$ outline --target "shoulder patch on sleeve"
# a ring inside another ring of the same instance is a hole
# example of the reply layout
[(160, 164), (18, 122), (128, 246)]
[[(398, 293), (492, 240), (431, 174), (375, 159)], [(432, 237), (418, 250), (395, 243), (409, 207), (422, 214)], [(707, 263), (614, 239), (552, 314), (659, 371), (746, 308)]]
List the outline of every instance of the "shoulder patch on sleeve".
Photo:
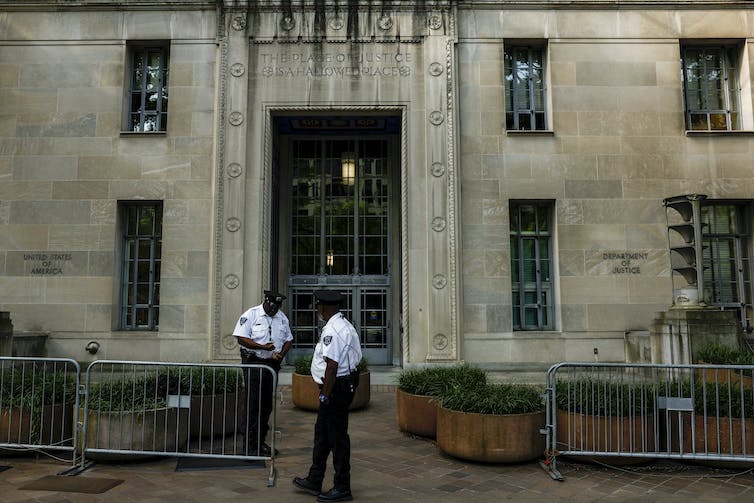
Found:
[(330, 344), (332, 340), (332, 336), (328, 336), (330, 335), (323, 337), (323, 342), (325, 345), (329, 345)]
[(241, 317), (239, 321), (240, 326), (241, 325), (245, 324), (246, 320), (247, 321), (249, 320), (245, 317)]

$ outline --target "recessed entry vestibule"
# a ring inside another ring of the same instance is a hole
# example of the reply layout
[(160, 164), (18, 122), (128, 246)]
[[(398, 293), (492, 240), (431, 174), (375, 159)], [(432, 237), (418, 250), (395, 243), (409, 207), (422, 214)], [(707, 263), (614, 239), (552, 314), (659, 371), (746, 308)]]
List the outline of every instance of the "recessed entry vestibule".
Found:
[(294, 336), (294, 343), (290, 357), (311, 352), (318, 339), (322, 323), (318, 322), (312, 294), (318, 288), (336, 289), (346, 296), (343, 314), (355, 325), (361, 336), (364, 355), (372, 365), (392, 364), (400, 347), (401, 273), (400, 219), (401, 203), (401, 115), (397, 113), (376, 115), (339, 113), (335, 114), (274, 114), (270, 180), (272, 191), (270, 257), (271, 283), (285, 288), (288, 298), (286, 309)]

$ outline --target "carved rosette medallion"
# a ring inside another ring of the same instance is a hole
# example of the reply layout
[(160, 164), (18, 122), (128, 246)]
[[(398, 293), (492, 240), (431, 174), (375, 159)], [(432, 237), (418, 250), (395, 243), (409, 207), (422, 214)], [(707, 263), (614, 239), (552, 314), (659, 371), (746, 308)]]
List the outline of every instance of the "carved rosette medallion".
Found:
[(241, 63), (236, 63), (232, 65), (231, 64), (230, 71), (231, 75), (235, 77), (239, 77), (243, 75), (245, 72), (245, 66)]
[(239, 163), (231, 163), (227, 166), (226, 171), (229, 177), (233, 178), (237, 178), (242, 173), (242, 169)]
[(447, 284), (447, 278), (442, 274), (437, 274), (433, 277), (432, 282), (432, 284), (434, 288), (439, 290), (444, 288)]
[(231, 217), (226, 220), (226, 229), (230, 232), (236, 232), (240, 229), (241, 225), (241, 220), (235, 217)]
[(238, 344), (236, 337), (231, 334), (225, 334), (221, 340), (222, 346), (227, 350), (232, 350), (237, 348)]
[(241, 125), (244, 121), (244, 117), (242, 113), (238, 111), (235, 111), (230, 113), (229, 118), (230, 125), (237, 126)]
[(436, 162), (431, 165), (430, 173), (431, 171), (432, 176), (436, 177), (440, 177), (444, 175), (445, 171), (445, 168), (443, 164), (439, 162)]
[(434, 76), (438, 76), (442, 74), (444, 69), (442, 64), (438, 62), (434, 62), (429, 65), (429, 71), (430, 75)]
[(280, 28), (285, 31), (290, 31), (294, 28), (296, 24), (295, 20), (292, 16), (288, 15), (285, 15), (280, 22)]
[(433, 348), (437, 350), (441, 351), (447, 348), (448, 344), (448, 337), (442, 333), (438, 333), (433, 336), (432, 343)]
[(442, 112), (438, 111), (434, 111), (432, 112), (431, 112), (429, 117), (430, 123), (436, 126), (437, 126), (441, 125), (444, 121), (444, 116)]
[(444, 218), (442, 217), (435, 217), (432, 221), (432, 228), (434, 231), (439, 232), (444, 230), (446, 226), (446, 222)]
[(442, 21), (442, 17), (438, 14), (432, 14), (428, 19), (428, 26), (433, 30), (437, 30), (441, 28), (443, 23)]
[(342, 29), (344, 25), (344, 20), (340, 17), (334, 17), (330, 22), (329, 24), (332, 29), (337, 31), (338, 30)]
[(380, 30), (386, 31), (392, 28), (393, 24), (393, 21), (390, 16), (385, 14), (380, 17), (378, 21), (378, 26)]
[(236, 275), (231, 273), (226, 275), (223, 280), (224, 286), (229, 289), (232, 290), (238, 287), (240, 283), (240, 278)]
[(235, 17), (234, 17), (231, 24), (232, 28), (237, 31), (241, 31), (245, 29), (246, 27), (246, 20), (245, 16), (240, 15)]

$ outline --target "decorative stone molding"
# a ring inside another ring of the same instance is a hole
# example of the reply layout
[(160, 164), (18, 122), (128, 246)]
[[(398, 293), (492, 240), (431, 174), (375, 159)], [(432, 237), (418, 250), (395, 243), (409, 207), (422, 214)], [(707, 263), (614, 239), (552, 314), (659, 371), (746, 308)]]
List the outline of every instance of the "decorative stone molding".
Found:
[(442, 163), (438, 162), (434, 162), (431, 166), (430, 171), (433, 177), (440, 177), (444, 175), (445, 173), (445, 167)]
[(432, 340), (432, 344), (433, 348), (439, 351), (442, 351), (446, 349), (448, 345), (448, 337), (444, 334), (438, 333), (433, 336)]
[(438, 62), (434, 62), (429, 65), (429, 71), (430, 75), (434, 76), (438, 76), (442, 74), (444, 69), (442, 64)]
[(239, 31), (243, 31), (246, 27), (246, 17), (243, 15), (237, 15), (232, 19), (231, 26), (234, 30)]
[(221, 341), (222, 347), (229, 351), (238, 348), (238, 342), (235, 336), (231, 334), (226, 334), (222, 336)]
[(294, 18), (290, 15), (286, 15), (281, 19), (280, 24), (280, 28), (285, 31), (290, 31), (295, 27), (296, 23)]
[(443, 24), (442, 16), (439, 14), (432, 14), (428, 19), (428, 24), (429, 28), (433, 30), (437, 30), (441, 28)]
[(437, 232), (439, 232), (443, 231), (446, 227), (446, 220), (442, 217), (435, 217), (432, 221), (432, 229)]
[(229, 123), (234, 126), (240, 126), (244, 121), (244, 117), (243, 113), (238, 111), (235, 111), (230, 113), (229, 118)]
[(447, 284), (447, 279), (445, 275), (441, 274), (435, 274), (432, 280), (432, 284), (434, 288), (439, 290), (444, 288)]
[(235, 274), (231, 274), (226, 275), (223, 280), (223, 283), (225, 287), (232, 290), (236, 288), (240, 285), (240, 278)]
[(240, 229), (241, 225), (241, 220), (235, 217), (232, 217), (227, 219), (225, 227), (230, 232), (236, 232)]
[(230, 72), (232, 76), (237, 77), (244, 75), (245, 71), (245, 66), (241, 63), (234, 63), (230, 68)]
[(337, 31), (342, 29), (344, 25), (344, 21), (343, 20), (340, 16), (336, 16), (331, 19), (329, 25), (333, 30)]
[(436, 110), (431, 112), (429, 117), (430, 123), (436, 126), (437, 126), (441, 125), (444, 121), (444, 116), (442, 112)]
[(393, 25), (393, 21), (391, 17), (389, 15), (383, 14), (378, 20), (377, 24), (378, 24), (379, 29), (386, 31), (391, 29)]
[(236, 178), (241, 175), (242, 171), (241, 165), (238, 163), (233, 163), (229, 164), (226, 169), (227, 174), (231, 178)]

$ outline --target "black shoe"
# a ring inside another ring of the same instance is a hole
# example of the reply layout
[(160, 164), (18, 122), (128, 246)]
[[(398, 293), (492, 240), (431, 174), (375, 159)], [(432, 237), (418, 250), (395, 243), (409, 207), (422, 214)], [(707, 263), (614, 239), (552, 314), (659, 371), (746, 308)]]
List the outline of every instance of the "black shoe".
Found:
[(349, 489), (343, 490), (334, 487), (328, 491), (324, 493), (319, 494), (317, 498), (317, 502), (328, 502), (347, 501), (351, 501), (353, 498), (351, 493)]
[(321, 484), (317, 484), (307, 478), (303, 478), (295, 477), (293, 480), (293, 485), (297, 488), (314, 496), (318, 496), (321, 491)]

